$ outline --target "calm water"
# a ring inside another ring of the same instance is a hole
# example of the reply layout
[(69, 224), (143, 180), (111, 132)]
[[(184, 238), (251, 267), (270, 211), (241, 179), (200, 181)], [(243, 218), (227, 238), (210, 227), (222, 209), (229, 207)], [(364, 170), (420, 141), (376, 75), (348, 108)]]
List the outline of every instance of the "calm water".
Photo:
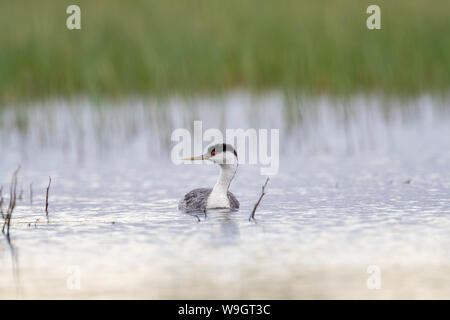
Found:
[[(171, 99), (166, 101), (130, 100), (122, 102), (96, 104), (83, 100), (69, 102), (53, 101), (28, 107), (6, 108), (0, 112), (0, 148), (1, 156), (0, 185), (4, 186), (5, 207), (8, 203), (11, 174), (20, 162), (18, 192), (24, 192), (12, 217), (11, 246), (3, 236), (0, 245), (0, 297), (87, 298), (450, 298), (450, 110), (448, 101), (430, 95), (408, 100), (384, 100), (376, 97), (356, 96), (344, 101), (327, 97), (289, 101), (276, 93), (253, 97), (241, 91), (219, 98)], [(213, 212), (195, 217), (177, 211), (178, 200), (192, 188), (213, 186), (219, 170), (212, 165), (174, 165), (170, 158), (172, 130), (183, 127), (192, 130), (192, 120), (203, 120), (203, 128), (276, 128), (280, 129), (280, 169), (270, 181), (254, 222), (247, 220), (266, 177), (259, 174), (259, 165), (241, 165), (230, 189), (241, 202), (241, 209), (236, 213)], [(381, 289), (367, 289), (367, 266), (377, 265), (381, 272)], [(44, 216), (45, 193), (49, 174), (52, 178), (48, 219)], [(30, 182), (34, 200), (30, 203)]]

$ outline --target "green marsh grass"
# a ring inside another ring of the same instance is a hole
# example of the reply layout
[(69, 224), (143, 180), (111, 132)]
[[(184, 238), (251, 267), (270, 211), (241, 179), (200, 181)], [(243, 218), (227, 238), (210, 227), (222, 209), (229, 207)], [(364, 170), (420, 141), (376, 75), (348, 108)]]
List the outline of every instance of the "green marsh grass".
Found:
[[(178, 93), (212, 93), (237, 88), (252, 90), (278, 89), (316, 93), (327, 92), (342, 94), (364, 91), (376, 91), (398, 94), (413, 94), (430, 91), (447, 92), (450, 84), (450, 2), (446, 0), (432, 0), (361, 1), (357, 0), (316, 1), (288, 0), (274, 1), (254, 0), (128, 1), (122, 0), (54, 1), (38, 0), (34, 1), (8, 0), (0, 3), (0, 104), (53, 97), (67, 97), (79, 95), (117, 97), (129, 95), (154, 95)], [(366, 28), (366, 9), (369, 4), (378, 4), (381, 8), (381, 30), (371, 31)], [(66, 25), (66, 7), (72, 3), (81, 6), (81, 30), (67, 30)]]

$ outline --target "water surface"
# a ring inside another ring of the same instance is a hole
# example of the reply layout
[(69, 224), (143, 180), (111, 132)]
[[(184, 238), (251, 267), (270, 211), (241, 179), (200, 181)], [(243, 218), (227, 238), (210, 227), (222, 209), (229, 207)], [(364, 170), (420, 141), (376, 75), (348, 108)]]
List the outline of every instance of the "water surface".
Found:
[[(10, 176), (20, 162), (18, 193), (23, 195), (13, 214), (10, 245), (4, 237), (0, 243), (0, 298), (360, 298), (450, 298), (449, 280), (450, 242), (450, 114), (447, 100), (432, 96), (401, 100), (357, 95), (347, 100), (325, 97), (288, 100), (275, 92), (257, 97), (237, 91), (221, 98), (170, 99), (165, 101), (132, 99), (120, 102), (52, 101), (27, 107), (6, 108), (0, 111), (0, 150), (2, 155), (0, 182), (4, 187), (5, 207), (8, 203)], [(177, 211), (178, 200), (192, 188), (213, 186), (219, 170), (212, 165), (174, 165), (170, 158), (172, 130), (182, 127), (192, 130), (192, 120), (203, 120), (203, 128), (280, 128), (280, 170), (270, 181), (253, 223), (248, 218), (265, 179), (260, 173), (258, 165), (240, 165), (231, 190), (241, 202), (241, 209), (234, 213), (212, 212), (196, 217)], [(381, 289), (369, 290), (366, 284), (370, 264), (381, 269)], [(52, 177), (48, 219), (44, 211), (48, 175)], [(72, 286), (78, 273), (80, 288)], [(33, 193), (32, 204), (29, 195), (31, 182)]]

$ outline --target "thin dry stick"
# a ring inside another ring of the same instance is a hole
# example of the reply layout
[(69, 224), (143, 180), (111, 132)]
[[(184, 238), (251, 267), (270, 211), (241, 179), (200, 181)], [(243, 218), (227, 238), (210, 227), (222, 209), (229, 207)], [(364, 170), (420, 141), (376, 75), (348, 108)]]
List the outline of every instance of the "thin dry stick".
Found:
[(32, 187), (32, 183), (30, 183), (30, 194), (29, 192), (30, 198), (30, 205), (32, 205), (33, 201), (33, 194)]
[(2, 230), (3, 234), (5, 230), (5, 225), (7, 229), (7, 234), (9, 237), (10, 223), (12, 214), (16, 204), (16, 199), (17, 179), (17, 175), (21, 167), (20, 164), (17, 169), (13, 172), (10, 188), (10, 201), (6, 216), (4, 222)]
[(3, 186), (1, 186), (0, 189), (0, 213), (3, 219), (4, 218), (5, 218), (4, 216), (2, 207), (3, 203)]
[(21, 186), (20, 191), (18, 198), (20, 200), (24, 199), (23, 198), (24, 190), (23, 191), (23, 186)]
[(255, 205), (251, 214), (249, 217), (249, 221), (256, 219), (254, 218), (256, 210), (260, 203), (262, 199), (265, 194), (265, 187), (266, 187), (269, 180), (269, 177), (267, 177), (267, 178), (264, 185), (262, 187), (262, 192), (260, 196), (260, 197)]
[(51, 178), (49, 175), (49, 182), (46, 192), (46, 204), (45, 209), (46, 215), (48, 218), (48, 203), (49, 191), (51, 183)]

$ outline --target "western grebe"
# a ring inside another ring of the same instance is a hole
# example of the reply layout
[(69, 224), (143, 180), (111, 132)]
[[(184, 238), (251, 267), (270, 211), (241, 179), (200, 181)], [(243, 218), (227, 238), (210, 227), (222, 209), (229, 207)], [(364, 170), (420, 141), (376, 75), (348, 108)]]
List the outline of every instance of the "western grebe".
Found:
[(187, 212), (191, 212), (206, 211), (207, 209), (220, 208), (235, 210), (239, 208), (239, 202), (236, 198), (228, 189), (238, 167), (237, 154), (234, 148), (229, 144), (222, 143), (224, 144), (217, 144), (209, 147), (207, 153), (203, 155), (189, 158), (185, 158), (181, 160), (209, 160), (219, 165), (220, 169), (220, 174), (218, 180), (213, 188), (198, 188), (191, 191), (185, 195), (183, 199), (179, 202), (178, 209)]

